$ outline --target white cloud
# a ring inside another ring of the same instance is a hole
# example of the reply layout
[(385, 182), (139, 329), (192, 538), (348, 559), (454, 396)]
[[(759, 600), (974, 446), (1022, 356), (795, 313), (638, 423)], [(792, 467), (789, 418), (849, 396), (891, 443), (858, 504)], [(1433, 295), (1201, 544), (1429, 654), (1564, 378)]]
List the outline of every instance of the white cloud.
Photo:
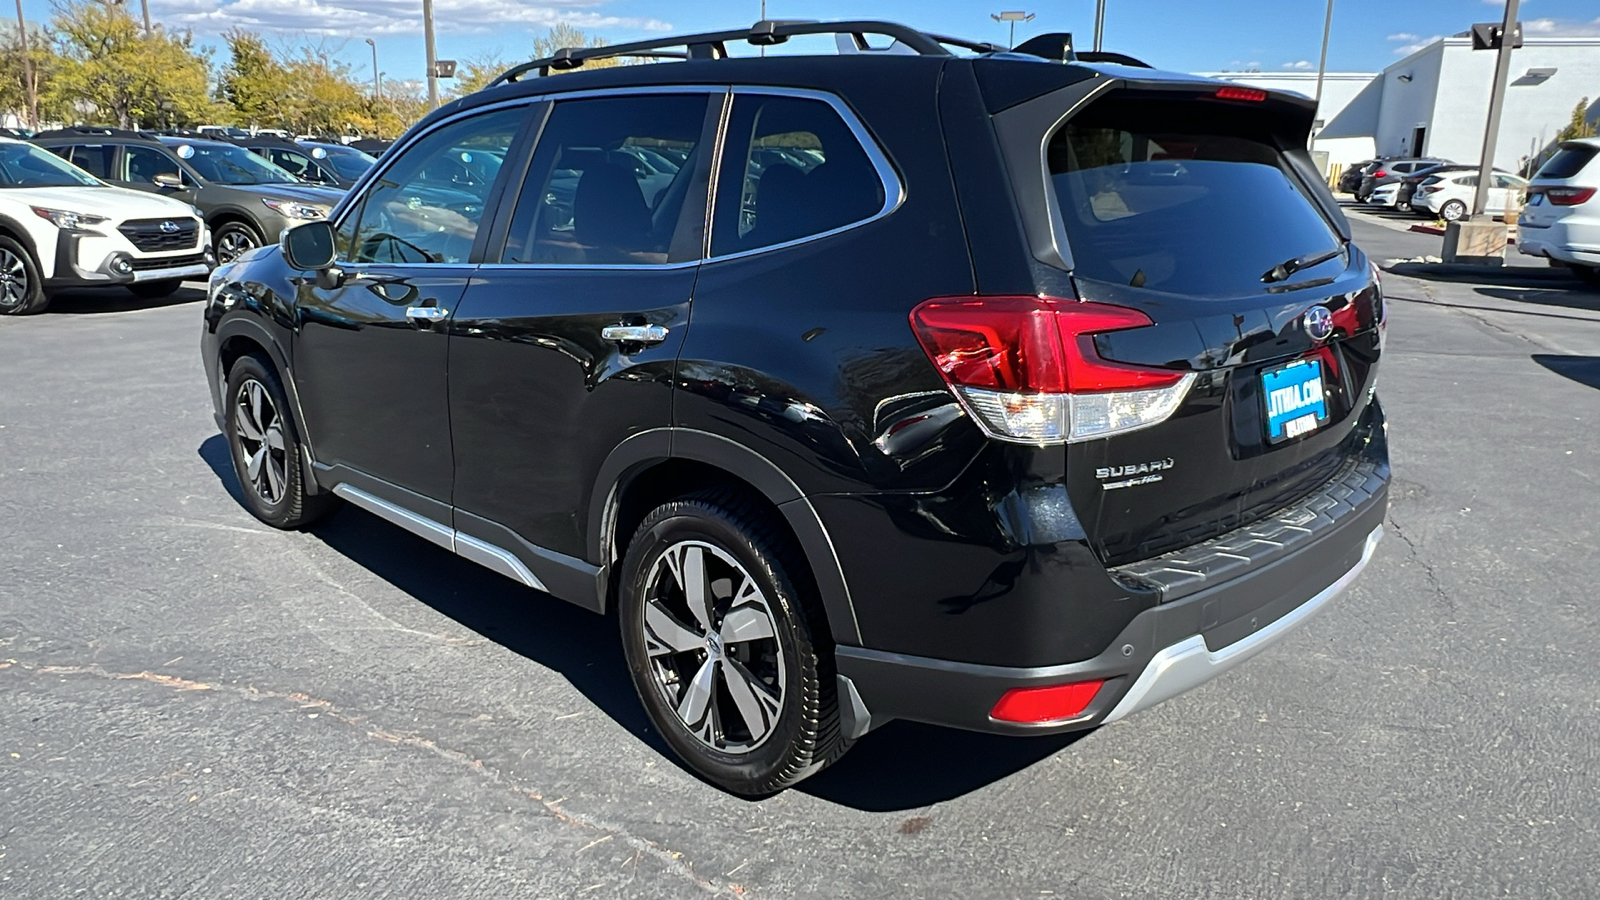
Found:
[[(421, 5), (409, 0), (152, 0), (152, 10), (170, 28), (192, 28), (195, 32), (217, 34), (234, 27), (270, 32), (330, 36), (358, 37), (422, 33)], [(608, 15), (597, 10), (605, 0), (550, 0), (531, 6), (512, 0), (436, 0), (434, 5), (435, 29), (442, 33), (487, 34), (512, 29), (541, 30), (562, 22), (584, 30), (615, 29), (666, 31), (672, 26), (658, 19)]]
[(1551, 18), (1540, 18), (1522, 21), (1525, 36), (1554, 37), (1589, 37), (1600, 36), (1600, 19), (1588, 23), (1564, 21)]
[(1435, 35), (1424, 38), (1417, 38), (1412, 42), (1396, 48), (1393, 51), (1395, 55), (1406, 56), (1418, 51), (1438, 41), (1443, 39), (1444, 35)]
[(1401, 32), (1399, 33), (1391, 34), (1387, 36), (1386, 40), (1393, 42), (1403, 42), (1410, 43), (1418, 41), (1420, 39), (1418, 35), (1407, 32)]
[(1314, 65), (1307, 60), (1300, 60), (1293, 62), (1287, 62), (1281, 65), (1282, 69), (1299, 70), (1308, 70), (1314, 68)]

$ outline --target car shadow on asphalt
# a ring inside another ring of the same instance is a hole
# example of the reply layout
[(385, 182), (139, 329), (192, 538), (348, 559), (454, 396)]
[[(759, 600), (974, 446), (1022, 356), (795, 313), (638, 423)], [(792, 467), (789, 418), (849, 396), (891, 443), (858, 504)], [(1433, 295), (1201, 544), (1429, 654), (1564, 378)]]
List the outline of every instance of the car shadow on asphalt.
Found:
[(1600, 389), (1600, 357), (1589, 356), (1543, 354), (1534, 354), (1531, 358), (1535, 362), (1557, 374), (1592, 388)]
[[(639, 701), (625, 663), (615, 621), (511, 581), (361, 509), (341, 504), (330, 516), (305, 530), (330, 548), (471, 631), (561, 675), (608, 716), (657, 753), (691, 775), (651, 725)], [(836, 765), (803, 782), (794, 789), (832, 803), (872, 812), (902, 811), (921, 808), (975, 791), (1035, 764), (1076, 741), (1088, 732), (1040, 737), (999, 737), (907, 722), (892, 722), (862, 738)], [(218, 433), (200, 444), (198, 454), (242, 508), (244, 494), (233, 468), (226, 440)]]
[(1578, 277), (1565, 269), (1521, 264), (1495, 266), (1464, 263), (1435, 263), (1401, 262), (1384, 268), (1385, 272), (1426, 281), (1498, 286), (1512, 288), (1555, 289), (1570, 289), (1582, 294), (1586, 286)]
[(53, 296), (44, 314), (58, 314), (73, 315), (139, 311), (181, 305), (203, 301), (206, 297), (202, 290), (186, 287), (167, 297), (151, 299), (137, 297), (130, 292), (119, 288), (104, 288), (92, 290), (67, 290)]
[(1474, 292), (1483, 296), (1515, 302), (1600, 312), (1600, 290), (1576, 282), (1569, 288), (1549, 287), (1500, 288), (1492, 287), (1478, 287)]

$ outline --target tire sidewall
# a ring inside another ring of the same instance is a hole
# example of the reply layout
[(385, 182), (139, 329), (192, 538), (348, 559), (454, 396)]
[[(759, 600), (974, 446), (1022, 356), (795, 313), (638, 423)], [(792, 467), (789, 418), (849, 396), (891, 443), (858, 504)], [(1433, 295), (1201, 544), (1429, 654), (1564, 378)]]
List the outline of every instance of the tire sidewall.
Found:
[[(298, 514), (296, 500), (302, 490), (299, 442), (287, 410), (287, 400), (275, 374), (256, 357), (247, 355), (239, 359), (230, 370), (225, 398), (225, 425), (231, 460), (245, 502), (251, 513), (261, 520), (277, 527), (283, 527)], [(260, 496), (248, 477), (246, 463), (236, 424), (239, 391), (246, 382), (252, 380), (262, 384), (272, 401), (282, 422), (287, 462), (284, 494), (277, 503), (270, 503)]]
[[(1447, 221), (1459, 221), (1465, 216), (1466, 210), (1465, 204), (1458, 200), (1452, 200), (1444, 204), (1440, 209), (1440, 216)], [(1459, 210), (1453, 220), (1446, 211), (1452, 209)]]
[(240, 232), (252, 242), (253, 246), (239, 255), (246, 253), (263, 245), (264, 239), (258, 230), (247, 223), (235, 221), (225, 223), (217, 229), (213, 236), (213, 253), (217, 254), (219, 263), (221, 262), (219, 250), (224, 236), (230, 232)]
[(30, 251), (17, 240), (4, 236), (0, 236), (0, 247), (14, 254), (22, 261), (28, 282), (28, 290), (20, 303), (12, 306), (0, 305), (0, 314), (9, 315), (24, 315), (41, 311), (46, 304), (42, 276), (38, 265)]
[[(717, 785), (746, 796), (771, 792), (769, 785), (810, 748), (801, 742), (816, 739), (805, 726), (807, 714), (814, 714), (818, 679), (815, 651), (792, 583), (768, 549), (758, 547), (716, 507), (692, 501), (682, 501), (662, 507), (645, 520), (627, 550), (618, 597), (618, 610), (626, 660), (642, 703), (666, 742), (692, 769)], [(758, 747), (741, 755), (718, 751), (694, 737), (654, 684), (656, 677), (644, 644), (642, 621), (650, 574), (657, 560), (671, 545), (690, 540), (706, 542), (733, 556), (759, 582), (777, 622), (777, 640), (784, 657), (784, 704), (772, 731)]]

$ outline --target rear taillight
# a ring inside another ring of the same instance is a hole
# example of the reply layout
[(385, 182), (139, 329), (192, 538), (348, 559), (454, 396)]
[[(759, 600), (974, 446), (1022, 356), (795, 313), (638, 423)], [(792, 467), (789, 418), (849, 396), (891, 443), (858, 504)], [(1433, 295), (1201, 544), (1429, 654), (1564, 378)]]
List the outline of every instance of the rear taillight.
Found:
[(1159, 424), (1175, 411), (1195, 378), (1192, 373), (1112, 362), (1101, 358), (1092, 343), (1094, 334), (1151, 326), (1153, 322), (1141, 311), (1106, 304), (1030, 296), (934, 298), (919, 305), (911, 314), (911, 325), (928, 356), (983, 429), (994, 438), (1025, 443), (1046, 444), (1088, 440)]
[(1418, 192), (1426, 194), (1429, 193), (1433, 193), (1443, 189), (1442, 187), (1437, 185), (1432, 185), (1428, 186), (1419, 187)]
[(1547, 187), (1542, 190), (1551, 204), (1557, 206), (1573, 206), (1583, 204), (1595, 196), (1597, 189), (1592, 187)]
[(1375, 172), (1372, 177), (1377, 178), (1382, 178), (1387, 176), (1388, 174), (1385, 170), (1380, 170)]

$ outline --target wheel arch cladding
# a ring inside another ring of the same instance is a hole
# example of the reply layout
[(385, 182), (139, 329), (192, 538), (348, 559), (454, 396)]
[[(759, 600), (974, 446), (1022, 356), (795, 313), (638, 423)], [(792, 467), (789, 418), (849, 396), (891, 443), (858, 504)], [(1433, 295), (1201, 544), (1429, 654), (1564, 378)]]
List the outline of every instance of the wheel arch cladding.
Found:
[(312, 461), (313, 453), (309, 437), (303, 425), (297, 388), (284, 356), (278, 346), (260, 325), (246, 318), (236, 317), (220, 327), (218, 335), (218, 383), (222, 401), (220, 408), (225, 410), (228, 378), (235, 363), (247, 354), (262, 358), (275, 373), (288, 400), (287, 418), (296, 438), (305, 450), (301, 463), (306, 484), (310, 493), (318, 493), (321, 489), (314, 476)]
[(859, 629), (841, 565), (819, 516), (788, 476), (774, 464), (742, 445), (708, 433), (682, 429), (658, 429), (634, 436), (614, 450), (602, 466), (591, 498), (588, 531), (589, 556), (609, 574), (614, 571), (637, 527), (652, 509), (681, 496), (711, 488), (730, 488), (748, 496), (773, 516), (783, 535), (799, 548), (821, 601), (835, 643), (859, 644)]
[(10, 216), (0, 215), (0, 235), (11, 239), (17, 242), (26, 250), (32, 259), (35, 267), (39, 270), (41, 279), (53, 277), (54, 273), (43, 271), (47, 263), (54, 265), (54, 261), (41, 258), (37, 246), (30, 233), (16, 220)]

